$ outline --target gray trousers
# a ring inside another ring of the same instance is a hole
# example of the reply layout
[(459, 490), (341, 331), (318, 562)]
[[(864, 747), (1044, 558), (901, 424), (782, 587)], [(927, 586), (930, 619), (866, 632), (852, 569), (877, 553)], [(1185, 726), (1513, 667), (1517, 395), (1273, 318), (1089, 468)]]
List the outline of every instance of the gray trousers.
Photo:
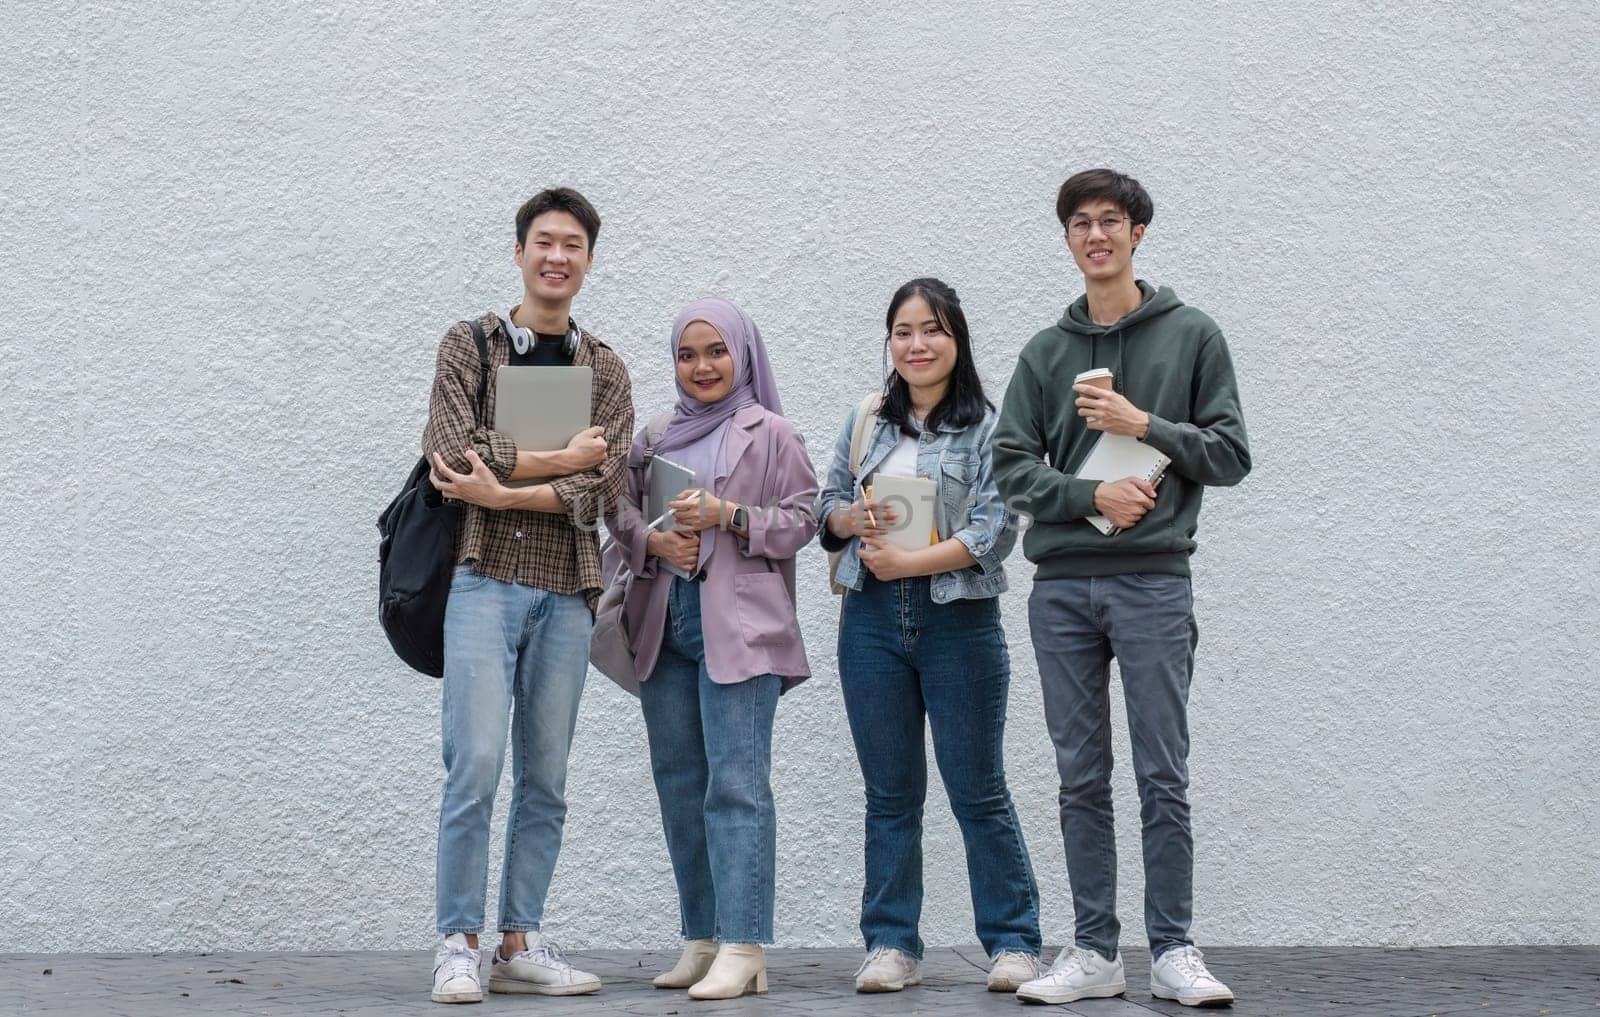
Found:
[(1029, 604), (1030, 628), (1040, 671), (1044, 708), (1060, 776), (1060, 819), (1076, 920), (1075, 942), (1110, 959), (1117, 955), (1120, 927), (1116, 912), (1117, 862), (1110, 777), (1113, 769), (1108, 666), (1114, 656), (1119, 663), (1141, 809), (1145, 886), (1145, 922), (1153, 957), (1191, 942), (1193, 850), (1188, 800), (1188, 749), (1187, 702), (1198, 635), (1188, 577), (1142, 573), (1102, 577), (1035, 581)]

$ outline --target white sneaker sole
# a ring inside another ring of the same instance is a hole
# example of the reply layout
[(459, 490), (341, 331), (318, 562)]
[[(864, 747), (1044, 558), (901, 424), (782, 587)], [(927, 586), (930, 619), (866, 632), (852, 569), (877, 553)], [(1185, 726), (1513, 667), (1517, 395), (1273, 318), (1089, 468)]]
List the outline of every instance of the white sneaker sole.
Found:
[(902, 980), (894, 981), (869, 981), (856, 983), (856, 992), (864, 994), (896, 992), (901, 991), (905, 988), (920, 985), (922, 981), (922, 974), (918, 972)]
[(1117, 983), (1056, 992), (1041, 989), (1029, 990), (1024, 987), (1017, 990), (1016, 995), (1020, 1001), (1056, 1005), (1091, 998), (1109, 998), (1122, 995), (1126, 992), (1126, 982)]
[(472, 991), (442, 992), (434, 991), (431, 995), (432, 1001), (436, 1003), (453, 1004), (478, 1003), (482, 1001), (482, 990)]
[(566, 996), (588, 994), (598, 992), (602, 986), (599, 981), (575, 983), (571, 985), (549, 985), (517, 979), (495, 978), (491, 977), (488, 987), (490, 992), (500, 994), (533, 994), (553, 996)]
[(995, 979), (991, 978), (986, 984), (987, 991), (1001, 993), (1014, 993), (1033, 978), (1016, 979), (1008, 978)]
[(1151, 993), (1156, 998), (1178, 1002), (1182, 1005), (1196, 1007), (1213, 1007), (1231, 1005), (1235, 1000), (1230, 990), (1224, 990), (1206, 995), (1185, 997), (1177, 991), (1152, 984)]

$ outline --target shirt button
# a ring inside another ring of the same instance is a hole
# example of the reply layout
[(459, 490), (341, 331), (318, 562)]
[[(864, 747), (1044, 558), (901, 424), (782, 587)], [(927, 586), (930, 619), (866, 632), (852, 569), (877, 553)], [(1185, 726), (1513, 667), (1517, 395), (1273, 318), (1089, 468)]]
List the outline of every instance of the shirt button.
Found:
[(517, 530), (515, 535), (516, 539), (523, 539), (523, 531)]

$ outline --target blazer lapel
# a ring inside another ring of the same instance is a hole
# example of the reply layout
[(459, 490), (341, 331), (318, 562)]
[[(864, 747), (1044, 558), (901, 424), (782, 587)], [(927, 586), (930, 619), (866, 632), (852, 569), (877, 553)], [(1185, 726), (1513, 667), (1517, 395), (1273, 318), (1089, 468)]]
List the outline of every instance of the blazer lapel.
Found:
[(719, 470), (715, 479), (718, 484), (732, 474), (737, 465), (753, 443), (754, 439), (753, 432), (762, 420), (764, 416), (763, 408), (758, 405), (752, 405), (739, 409), (732, 419), (726, 439), (722, 466)]

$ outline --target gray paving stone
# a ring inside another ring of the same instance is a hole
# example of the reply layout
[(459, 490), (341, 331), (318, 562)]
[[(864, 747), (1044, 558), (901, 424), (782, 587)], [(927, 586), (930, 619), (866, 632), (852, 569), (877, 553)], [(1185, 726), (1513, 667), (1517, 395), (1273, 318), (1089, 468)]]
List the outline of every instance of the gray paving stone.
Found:
[[(0, 1015), (151, 1017), (195, 1014), (332, 1017), (417, 1017), (457, 1013), (428, 1001), (429, 954), (408, 952), (277, 954), (47, 955), (0, 956)], [(1600, 947), (1464, 947), (1439, 949), (1241, 948), (1207, 950), (1207, 961), (1240, 997), (1230, 1012), (1238, 1017), (1522, 1017), (1600, 1016)], [(649, 980), (674, 960), (667, 952), (587, 952), (571, 955), (577, 964), (600, 975), (607, 987), (595, 996), (560, 998), (489, 995), (483, 1004), (460, 1011), (467, 1017), (496, 1013), (558, 1017), (611, 1014), (649, 1017), (843, 1017), (856, 1014), (902, 1017), (1143, 1017), (1194, 1012), (1148, 995), (1148, 957), (1125, 954), (1130, 990), (1125, 998), (1050, 1007), (1023, 1007), (1007, 994), (987, 993), (982, 983), (987, 960), (976, 947), (930, 951), (925, 961), (926, 984), (903, 993), (866, 996), (851, 991), (858, 950), (775, 950), (769, 955), (770, 996), (710, 1003), (691, 1002), (684, 992), (654, 990)]]

